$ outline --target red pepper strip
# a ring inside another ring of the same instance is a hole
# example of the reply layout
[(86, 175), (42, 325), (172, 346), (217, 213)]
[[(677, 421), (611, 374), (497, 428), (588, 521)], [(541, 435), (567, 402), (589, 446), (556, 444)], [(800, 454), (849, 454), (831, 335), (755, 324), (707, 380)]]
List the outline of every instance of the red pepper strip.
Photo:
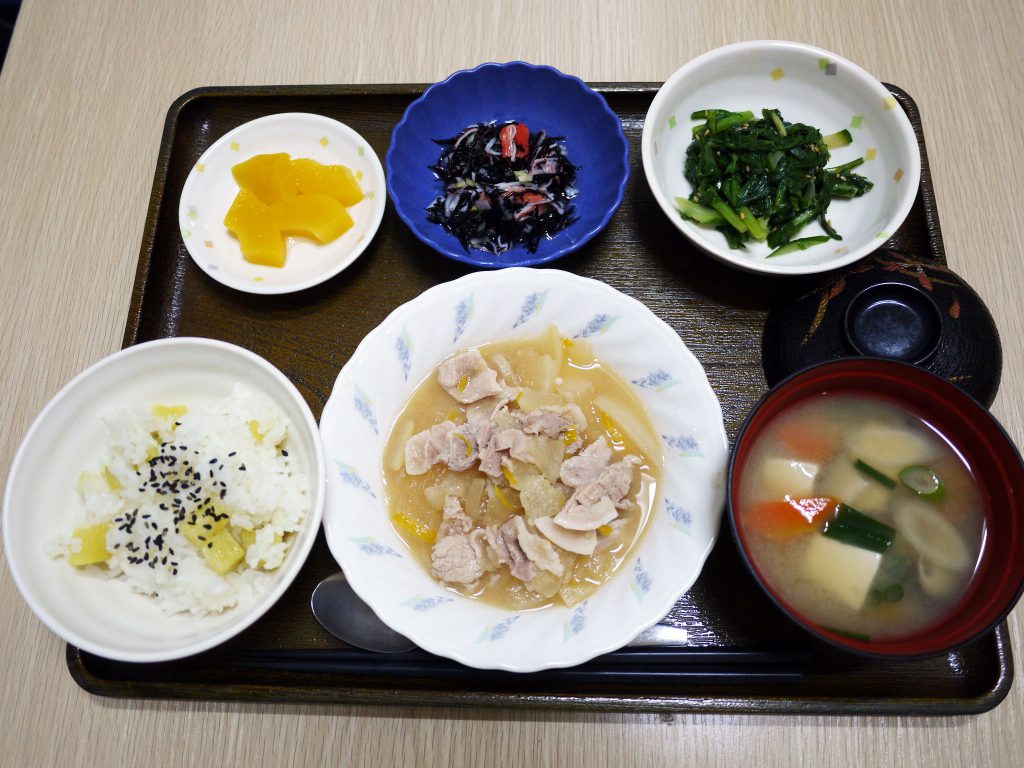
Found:
[(516, 129), (516, 125), (507, 125), (501, 129), (500, 133), (501, 149), (502, 156), (507, 159), (512, 159), (516, 151), (514, 140)]
[(500, 134), (502, 156), (508, 159), (525, 157), (529, 151), (529, 131), (526, 125), (521, 123), (507, 125), (502, 128)]
[(516, 156), (519, 158), (525, 157), (529, 152), (529, 131), (527, 125), (518, 122), (515, 126), (515, 142), (517, 146)]

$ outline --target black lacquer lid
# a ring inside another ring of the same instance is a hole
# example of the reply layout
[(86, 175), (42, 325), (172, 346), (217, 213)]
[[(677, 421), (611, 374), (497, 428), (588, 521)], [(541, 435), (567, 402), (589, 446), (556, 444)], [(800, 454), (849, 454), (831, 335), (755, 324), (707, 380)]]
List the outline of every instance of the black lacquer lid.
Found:
[(861, 355), (890, 358), (916, 364), (955, 383), (988, 407), (995, 398), (1001, 375), (1002, 355), (998, 332), (988, 310), (975, 291), (947, 267), (915, 258), (912, 254), (887, 248), (841, 271), (793, 283), (793, 290), (783, 292), (767, 317), (762, 343), (762, 359), (768, 386), (805, 367), (831, 359)]

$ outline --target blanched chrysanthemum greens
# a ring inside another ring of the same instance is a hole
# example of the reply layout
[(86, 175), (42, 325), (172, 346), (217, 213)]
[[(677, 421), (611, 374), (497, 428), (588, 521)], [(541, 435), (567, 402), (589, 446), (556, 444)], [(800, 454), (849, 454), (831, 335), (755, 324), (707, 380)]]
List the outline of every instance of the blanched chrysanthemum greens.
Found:
[[(842, 239), (825, 216), (833, 198), (855, 198), (872, 189), (872, 181), (851, 171), (864, 162), (863, 157), (833, 168), (827, 168), (831, 149), (849, 144), (852, 136), (845, 130), (824, 137), (816, 127), (785, 122), (777, 109), (762, 109), (762, 118), (754, 119), (753, 113), (710, 109), (692, 113), (691, 119), (705, 121), (693, 128), (694, 138), (685, 155), (684, 176), (695, 188), (689, 198), (675, 199), (683, 216), (722, 232), (731, 248), (741, 248), (751, 240), (765, 242), (774, 249), (770, 256), (807, 248), (832, 239)], [(826, 235), (796, 238), (805, 225), (817, 219)]]

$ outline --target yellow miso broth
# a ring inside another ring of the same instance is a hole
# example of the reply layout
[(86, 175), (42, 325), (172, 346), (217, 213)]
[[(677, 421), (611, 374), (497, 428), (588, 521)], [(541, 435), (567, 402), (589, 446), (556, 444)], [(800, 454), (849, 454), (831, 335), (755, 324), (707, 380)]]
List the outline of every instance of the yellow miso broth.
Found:
[(980, 557), (985, 535), (984, 515), (985, 501), (969, 467), (951, 445), (923, 419), (880, 397), (832, 393), (801, 401), (773, 418), (751, 450), (740, 489), (738, 517), (750, 556), (766, 580), (787, 604), (818, 626), (872, 639), (904, 637), (939, 622), (965, 594)]

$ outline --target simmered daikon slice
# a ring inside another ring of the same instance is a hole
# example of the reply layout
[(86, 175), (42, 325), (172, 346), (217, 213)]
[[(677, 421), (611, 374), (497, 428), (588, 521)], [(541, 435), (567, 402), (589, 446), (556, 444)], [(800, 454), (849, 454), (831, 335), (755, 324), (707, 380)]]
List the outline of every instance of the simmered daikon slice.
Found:
[(660, 436), (652, 433), (642, 420), (633, 414), (643, 413), (642, 406), (637, 403), (628, 404), (608, 395), (599, 395), (593, 399), (593, 405), (603, 414), (602, 422), (612, 421), (612, 429), (616, 429), (623, 433), (644, 456), (659, 464), (663, 454)]

